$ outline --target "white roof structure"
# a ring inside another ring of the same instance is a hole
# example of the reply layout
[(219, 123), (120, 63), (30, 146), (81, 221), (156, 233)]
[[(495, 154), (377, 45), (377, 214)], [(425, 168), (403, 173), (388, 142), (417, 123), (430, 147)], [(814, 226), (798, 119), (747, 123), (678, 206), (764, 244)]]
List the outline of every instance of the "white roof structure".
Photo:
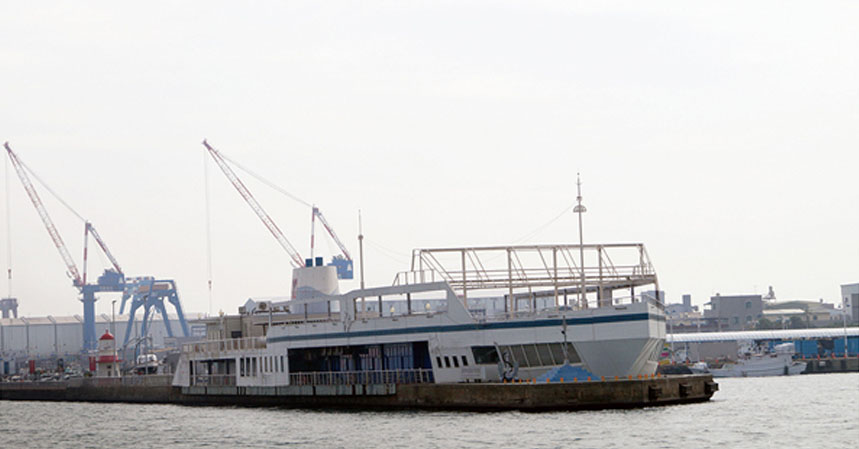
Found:
[[(701, 342), (733, 341), (754, 340), (791, 340), (802, 339), (835, 338), (844, 337), (845, 333), (845, 328), (818, 328), (816, 329), (796, 329), (774, 330), (746, 331), (718, 332), (686, 333), (670, 334), (666, 335), (666, 342), (682, 343)], [(847, 336), (852, 337), (859, 336), (859, 327), (850, 327), (846, 329)]]

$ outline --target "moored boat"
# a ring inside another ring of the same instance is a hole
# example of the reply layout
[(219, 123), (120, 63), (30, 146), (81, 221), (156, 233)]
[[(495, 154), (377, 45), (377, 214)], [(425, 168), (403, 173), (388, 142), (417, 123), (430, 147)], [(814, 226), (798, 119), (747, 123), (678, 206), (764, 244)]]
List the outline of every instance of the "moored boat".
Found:
[(806, 363), (794, 360), (795, 349), (793, 343), (784, 343), (774, 346), (771, 354), (760, 351), (746, 352), (735, 362), (727, 362), (717, 368), (709, 368), (708, 372), (715, 377), (752, 377), (794, 375), (800, 374), (806, 369)]
[[(656, 274), (642, 244), (541, 245), (470, 248), (421, 249), (413, 252), (412, 270), (399, 274), (392, 286), (354, 290), (340, 295), (335, 267), (311, 263), (293, 271), (293, 300), (265, 303), (270, 322), (265, 337), (214, 340), (185, 345), (172, 383), (176, 386), (258, 386), (489, 382), (536, 378), (561, 365), (570, 365), (582, 377), (604, 378), (653, 376), (665, 337), (664, 306), (654, 297), (634, 293), (648, 284), (658, 289)], [(502, 305), (502, 309), (493, 314), (472, 306), (480, 303)], [(575, 264), (576, 256), (589, 263)]]

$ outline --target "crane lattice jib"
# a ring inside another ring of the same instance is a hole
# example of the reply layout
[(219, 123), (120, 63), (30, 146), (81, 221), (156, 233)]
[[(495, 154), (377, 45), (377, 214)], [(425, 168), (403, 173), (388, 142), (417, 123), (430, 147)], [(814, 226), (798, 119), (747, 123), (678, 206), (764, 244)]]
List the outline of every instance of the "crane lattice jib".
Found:
[(204, 140), (203, 144), (217, 164), (239, 193), (252, 209), (276, 239), (281, 246), (285, 249), (292, 259), (293, 264), (297, 268), (304, 266), (303, 259), (295, 248), (286, 238), (282, 232), (235, 173), (229, 166), (219, 152)]
[(68, 271), (72, 278), (76, 286), (83, 287), (83, 280), (74, 261), (43, 204), (39, 197), (22, 164), (7, 142), (4, 146), (13, 165), (27, 193), (35, 207), (42, 221), (65, 263)]
[(109, 250), (104, 242), (92, 224), (87, 222), (88, 232), (93, 236), (105, 255), (106, 255), (112, 264), (119, 274), (123, 275), (124, 274), (118, 262)]
[(314, 214), (318, 217), (328, 233), (339, 247), (341, 251), (347, 260), (351, 261), (352, 259), (348, 251), (345, 246), (342, 242), (338, 237), (332, 228), (317, 207), (313, 209)]

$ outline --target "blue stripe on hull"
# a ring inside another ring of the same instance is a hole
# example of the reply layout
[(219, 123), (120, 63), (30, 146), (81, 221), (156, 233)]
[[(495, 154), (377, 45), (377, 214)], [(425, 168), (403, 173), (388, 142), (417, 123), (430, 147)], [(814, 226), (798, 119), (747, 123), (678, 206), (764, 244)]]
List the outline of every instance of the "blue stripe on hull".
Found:
[[(329, 333), (310, 335), (303, 335), (271, 337), (267, 339), (267, 343), (272, 343), (319, 339), (348, 338), (413, 334), (420, 333), (457, 332), (540, 327), (562, 326), (562, 319), (521, 322), (478, 323), (458, 325), (416, 327), (412, 328), (374, 330), (364, 331)], [(572, 318), (565, 320), (568, 326), (648, 320), (652, 317), (658, 321), (664, 321), (664, 316), (645, 313), (616, 315), (580, 318)]]

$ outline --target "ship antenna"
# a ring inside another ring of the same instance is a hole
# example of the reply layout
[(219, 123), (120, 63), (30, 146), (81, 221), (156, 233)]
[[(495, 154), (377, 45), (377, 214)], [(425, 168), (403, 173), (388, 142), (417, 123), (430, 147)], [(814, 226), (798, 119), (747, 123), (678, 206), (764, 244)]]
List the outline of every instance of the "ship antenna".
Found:
[(574, 207), (574, 212), (578, 214), (579, 241), (580, 251), (580, 271), (581, 275), (580, 296), (580, 304), (582, 308), (589, 308), (586, 301), (585, 282), (584, 259), (583, 237), (582, 214), (588, 210), (586, 208), (582, 203), (581, 185), (580, 174), (577, 172), (577, 206)]

